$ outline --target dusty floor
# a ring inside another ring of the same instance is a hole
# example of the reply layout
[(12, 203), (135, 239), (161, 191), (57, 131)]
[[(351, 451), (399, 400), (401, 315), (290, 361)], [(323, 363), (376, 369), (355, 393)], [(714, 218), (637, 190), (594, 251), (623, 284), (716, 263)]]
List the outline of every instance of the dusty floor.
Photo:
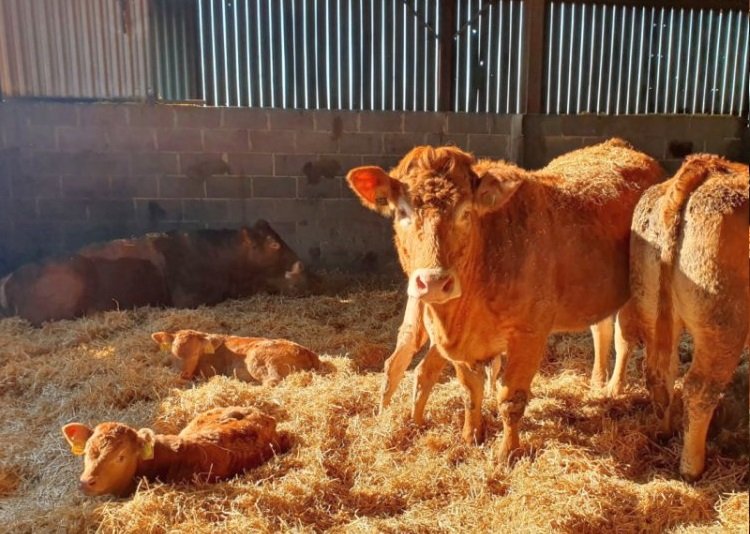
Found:
[[(610, 400), (587, 389), (593, 351), (588, 334), (557, 336), (550, 340), (547, 358), (532, 387), (533, 396), (523, 427), (524, 455), (512, 469), (493, 467), (491, 451), (500, 428), (491, 399), (484, 400), (490, 439), (480, 448), (460, 443), (461, 388), (449, 373), (436, 388), (428, 406), (426, 428), (416, 429), (407, 418), (413, 375), (409, 372), (391, 407), (382, 418), (375, 415), (383, 360), (392, 348), (403, 304), (401, 290), (359, 288), (342, 291), (341, 295), (288, 299), (264, 296), (197, 310), (143, 310), (107, 313), (94, 318), (54, 323), (37, 330), (16, 319), (0, 320), (0, 530), (10, 532), (84, 531), (155, 532), (347, 531), (352, 532), (748, 532), (748, 444), (738, 448), (711, 444), (706, 475), (694, 486), (676, 477), (680, 439), (663, 443), (652, 439), (654, 424), (635, 361), (631, 367), (631, 385), (620, 399)], [(83, 460), (71, 455), (58, 429), (73, 419), (91, 424), (112, 419), (165, 432), (177, 431), (198, 412), (214, 406), (255, 405), (273, 414), (295, 443), (292, 451), (243, 476), (217, 485), (189, 484), (177, 486), (142, 482), (134, 497), (86, 499), (75, 487)], [(168, 355), (158, 352), (148, 335), (153, 331), (179, 328), (289, 338), (319, 350), (328, 369), (320, 374), (298, 373), (273, 390), (217, 376), (208, 382), (180, 383)]]

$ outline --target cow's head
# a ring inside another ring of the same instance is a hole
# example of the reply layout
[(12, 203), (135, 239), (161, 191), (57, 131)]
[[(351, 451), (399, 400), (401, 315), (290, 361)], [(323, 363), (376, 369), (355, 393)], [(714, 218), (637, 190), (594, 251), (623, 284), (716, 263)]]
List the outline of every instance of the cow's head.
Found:
[(181, 361), (182, 367), (181, 378), (188, 380), (194, 376), (202, 357), (207, 354), (213, 354), (223, 343), (223, 339), (219, 336), (204, 333), (192, 330), (180, 330), (175, 333), (157, 332), (152, 334), (152, 340), (159, 345), (160, 349), (171, 354)]
[(263, 289), (285, 293), (298, 293), (308, 289), (312, 278), (296, 254), (266, 220), (259, 219), (252, 228), (243, 229), (245, 242), (248, 249), (248, 256), (250, 264), (263, 279), (261, 284)]
[(443, 303), (461, 296), (461, 282), (470, 275), (482, 243), (480, 232), (483, 217), (499, 209), (510, 197), (520, 183), (519, 177), (514, 175), (517, 167), (507, 166), (508, 176), (500, 176), (477, 164), (473, 156), (454, 147), (434, 147), (424, 146), (413, 148), (389, 174), (380, 167), (369, 166), (356, 168), (349, 172), (346, 180), (365, 206), (384, 215), (393, 217), (396, 245), (402, 266), (409, 277), (408, 294), (429, 303)]
[(149, 429), (136, 430), (120, 423), (102, 423), (92, 429), (82, 423), (71, 423), (62, 427), (62, 432), (74, 455), (84, 455), (84, 470), (80, 478), (80, 488), (86, 495), (95, 496), (110, 494), (121, 496), (126, 494), (132, 489), (133, 479), (140, 461), (153, 459), (155, 434)]

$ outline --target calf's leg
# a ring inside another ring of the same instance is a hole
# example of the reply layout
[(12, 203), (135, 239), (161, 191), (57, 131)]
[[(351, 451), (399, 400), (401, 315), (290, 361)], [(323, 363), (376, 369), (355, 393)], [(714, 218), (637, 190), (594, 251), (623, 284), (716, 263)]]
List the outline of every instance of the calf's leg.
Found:
[(428, 351), (424, 358), (416, 368), (416, 377), (414, 385), (412, 415), (414, 422), (418, 425), (423, 425), (425, 407), (430, 394), (434, 386), (448, 361), (442, 357), (436, 347), (432, 346)]
[(503, 423), (503, 437), (500, 446), (496, 451), (496, 459), (501, 462), (506, 462), (510, 459), (513, 452), (519, 448), (519, 424), (530, 396), (530, 385), (539, 368), (546, 342), (546, 335), (520, 335), (510, 339), (508, 345), (507, 358), (503, 363), (502, 375), (503, 379), (497, 396), (499, 412)]
[(626, 379), (627, 367), (630, 358), (636, 346), (635, 333), (633, 329), (635, 325), (632, 306), (627, 303), (618, 313), (615, 321), (614, 336), (615, 350), (616, 358), (613, 373), (606, 388), (606, 394), (611, 397), (621, 394)]
[(594, 363), (590, 382), (592, 387), (597, 388), (604, 386), (607, 379), (611, 348), (614, 332), (614, 318), (610, 316), (595, 324), (590, 326), (593, 338), (594, 346)]
[(465, 387), (464, 404), (464, 409), (465, 413), (462, 437), (467, 444), (482, 443), (484, 436), (482, 414), (482, 404), (484, 385), (484, 368), (483, 364), (479, 363), (470, 364), (466, 362), (456, 362), (454, 364), (459, 382)]
[(674, 391), (674, 385), (678, 371), (678, 343), (682, 325), (676, 319), (673, 323), (670, 337), (657, 344), (654, 331), (646, 335), (645, 344), (644, 374), (656, 417), (660, 420), (660, 430), (668, 435), (674, 432), (671, 414)]

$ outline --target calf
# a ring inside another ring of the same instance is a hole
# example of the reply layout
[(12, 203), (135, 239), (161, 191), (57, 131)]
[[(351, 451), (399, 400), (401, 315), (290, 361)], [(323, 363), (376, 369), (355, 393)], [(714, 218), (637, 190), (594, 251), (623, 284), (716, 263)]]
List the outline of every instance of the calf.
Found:
[[(497, 452), (502, 461), (519, 447), (519, 424), (529, 398), (530, 385), (538, 369), (550, 332), (577, 330), (596, 323), (611, 324), (610, 318), (628, 299), (628, 255), (631, 214), (643, 190), (660, 180), (663, 171), (656, 161), (617, 139), (555, 158), (546, 168), (531, 173), (506, 162), (476, 161), (472, 156), (454, 147), (416, 147), (389, 173), (376, 166), (354, 168), (347, 176), (348, 183), (366, 207), (394, 218), (395, 242), (401, 264), (408, 277), (408, 296), (424, 305), (422, 319), (432, 345), (417, 373), (418, 388), (426, 397), (446, 360), (453, 362), (459, 380), (466, 390), (463, 437), (468, 443), (483, 439), (482, 403), (484, 375), (483, 364), (505, 352), (498, 402), (504, 429), (503, 440)], [(380, 408), (387, 405), (407, 366), (423, 342), (412, 327), (400, 334), (396, 349), (386, 363)], [(408, 308), (404, 322), (415, 326), (419, 321)]]
[(285, 438), (276, 433), (276, 420), (254, 408), (242, 407), (229, 407), (209, 410), (197, 416), (177, 435), (156, 434), (149, 429), (136, 430), (124, 424), (111, 422), (101, 423), (93, 429), (80, 423), (69, 423), (61, 429), (74, 454), (84, 456), (84, 471), (80, 478), (80, 488), (86, 495), (93, 496), (108, 494), (123, 496), (132, 492), (140, 477), (171, 482), (185, 481), (197, 476), (210, 482), (231, 477), (261, 464), (288, 446)]
[(182, 362), (182, 379), (192, 379), (196, 374), (206, 377), (217, 375), (233, 376), (244, 381), (256, 381), (265, 385), (274, 386), (291, 373), (302, 370), (318, 369), (320, 365), (319, 358), (315, 353), (304, 347), (288, 340), (229, 336), (204, 333), (192, 330), (181, 330), (174, 333), (158, 332), (152, 334), (152, 339), (164, 350), (169, 351)]
[(675, 423), (671, 412), (679, 412), (673, 388), (678, 369), (678, 341), (684, 327), (692, 334), (694, 347), (693, 359), (685, 378), (682, 394), (684, 437), (680, 471), (688, 479), (696, 479), (704, 471), (706, 433), (714, 410), (738, 363), (743, 346), (747, 344), (750, 294), (748, 268), (748, 166), (730, 162), (713, 155), (689, 156), (673, 178), (646, 191), (635, 210), (632, 226), (631, 253), (631, 282), (632, 300), (621, 312), (621, 321), (626, 350), (619, 354), (613, 380), (621, 384), (628, 357), (635, 343), (642, 341), (645, 346), (645, 375), (655, 411), (664, 431), (671, 432)]

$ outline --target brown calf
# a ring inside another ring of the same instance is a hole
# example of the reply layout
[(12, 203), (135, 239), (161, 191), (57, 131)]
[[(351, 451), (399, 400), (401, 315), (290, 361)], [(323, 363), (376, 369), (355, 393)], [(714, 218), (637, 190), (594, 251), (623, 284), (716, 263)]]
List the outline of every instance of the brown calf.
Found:
[(386, 404), (418, 347), (424, 342), (414, 330), (419, 318), (409, 316), (416, 300), (424, 305), (423, 321), (432, 345), (417, 372), (418, 403), (422, 406), (446, 360), (451, 361), (466, 392), (463, 438), (468, 442), (482, 439), (483, 363), (505, 352), (498, 402), (505, 432), (497, 455), (503, 460), (519, 447), (519, 423), (529, 398), (530, 384), (538, 369), (549, 332), (577, 330), (609, 319), (628, 299), (628, 252), (632, 211), (643, 190), (657, 182), (663, 172), (656, 161), (618, 139), (563, 155), (538, 172), (529, 172), (505, 162), (476, 162), (471, 155), (452, 147), (416, 147), (389, 174), (378, 167), (363, 167), (352, 170), (346, 179), (366, 207), (394, 217), (395, 243), (403, 269), (409, 278), (407, 314), (396, 350), (387, 362), (382, 404)]
[(631, 283), (632, 299), (620, 314), (626, 350), (619, 355), (612, 381), (621, 385), (629, 354), (635, 342), (642, 341), (645, 346), (645, 374), (655, 411), (665, 431), (672, 432), (674, 424), (672, 413), (680, 413), (674, 398), (674, 384), (678, 370), (677, 344), (684, 328), (693, 336), (694, 351), (692, 363), (685, 377), (682, 396), (685, 435), (680, 467), (681, 474), (689, 479), (696, 479), (704, 471), (706, 434), (715, 406), (738, 364), (743, 345), (747, 344), (750, 294), (748, 268), (748, 166), (730, 162), (713, 155), (689, 156), (673, 178), (646, 191), (636, 208), (632, 225), (631, 256)]
[(256, 381), (266, 385), (274, 386), (291, 373), (302, 370), (318, 369), (321, 365), (318, 356), (307, 348), (287, 340), (281, 339), (253, 338), (208, 334), (192, 330), (181, 330), (174, 333), (158, 332), (152, 334), (152, 339), (164, 350), (169, 351), (182, 362), (182, 379), (190, 379), (197, 375), (208, 377), (218, 375), (232, 376), (244, 381)]
[(150, 429), (136, 430), (122, 423), (101, 423), (93, 429), (79, 423), (70, 423), (61, 429), (75, 455), (84, 455), (84, 470), (80, 478), (80, 488), (86, 495), (95, 496), (107, 494), (123, 496), (132, 492), (139, 478), (157, 479), (167, 482), (183, 481), (198, 477), (210, 482), (231, 477), (261, 464), (288, 446), (284, 437), (277, 434), (275, 420), (254, 408), (242, 407), (229, 407), (209, 410), (197, 416), (177, 435), (154, 434)]

